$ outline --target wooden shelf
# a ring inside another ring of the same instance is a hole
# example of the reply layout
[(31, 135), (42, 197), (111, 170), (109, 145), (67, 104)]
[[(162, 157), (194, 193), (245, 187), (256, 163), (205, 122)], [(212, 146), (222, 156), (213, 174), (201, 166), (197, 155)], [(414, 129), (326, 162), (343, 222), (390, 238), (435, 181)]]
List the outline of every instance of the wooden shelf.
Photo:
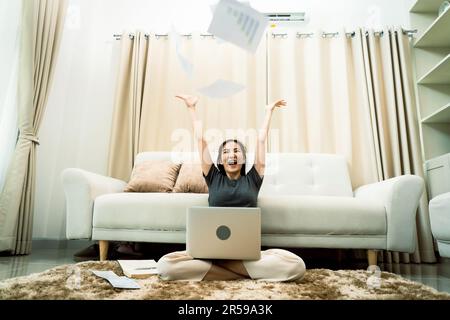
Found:
[(431, 70), (418, 81), (418, 84), (450, 84), (450, 54), (449, 54)]
[(443, 1), (444, 0), (417, 0), (412, 7), (411, 6), (410, 12), (415, 13), (434, 13), (438, 14), (438, 12), (439, 8)]
[(450, 9), (449, 9), (435, 20), (431, 25), (422, 35), (416, 42), (414, 46), (417, 47), (450, 47), (450, 32), (447, 30), (450, 30)]
[(450, 126), (450, 103), (447, 104), (447, 105), (441, 108), (429, 116), (422, 120), (422, 123), (430, 124), (431, 123), (449, 123)]

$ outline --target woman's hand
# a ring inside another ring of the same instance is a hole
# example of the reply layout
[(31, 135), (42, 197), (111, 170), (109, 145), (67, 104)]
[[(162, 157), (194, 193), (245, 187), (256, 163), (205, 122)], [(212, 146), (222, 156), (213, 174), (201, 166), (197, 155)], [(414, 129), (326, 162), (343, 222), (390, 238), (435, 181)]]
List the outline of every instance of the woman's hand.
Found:
[(199, 99), (198, 97), (190, 95), (177, 95), (176, 98), (178, 98), (184, 101), (187, 107), (190, 108), (195, 109), (195, 107)]
[(276, 108), (280, 108), (287, 105), (287, 102), (284, 100), (278, 100), (266, 106), (266, 110), (272, 112)]

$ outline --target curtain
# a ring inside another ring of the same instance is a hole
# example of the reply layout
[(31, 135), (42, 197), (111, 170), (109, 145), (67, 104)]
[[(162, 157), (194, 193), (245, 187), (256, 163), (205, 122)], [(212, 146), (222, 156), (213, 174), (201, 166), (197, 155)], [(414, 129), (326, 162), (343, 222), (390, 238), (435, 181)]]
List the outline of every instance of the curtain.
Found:
[[(270, 152), (339, 153), (347, 157), (353, 188), (405, 174), (415, 174), (423, 177), (413, 81), (408, 37), (399, 30), (385, 29), (382, 36), (374, 35), (373, 30), (358, 30), (353, 37), (346, 36), (343, 30), (332, 37), (322, 36), (322, 32), (315, 32), (313, 36), (298, 36), (293, 32), (281, 37), (269, 35), (269, 69), (268, 92), (270, 99), (281, 97), (289, 102), (288, 108), (274, 115), (272, 128), (277, 130), (277, 135), (270, 140)], [(434, 262), (435, 258), (427, 207), (427, 199), (425, 193), (421, 199), (416, 221), (417, 227), (417, 248), (414, 255), (384, 252), (384, 259), (388, 262)], [(365, 253), (354, 251), (356, 257), (364, 257)]]
[[(375, 143), (378, 180), (380, 181), (405, 174), (413, 174), (424, 178), (423, 163), (420, 147), (418, 123), (414, 90), (410, 42), (407, 36), (403, 34), (401, 28), (385, 28), (381, 37), (375, 35), (369, 30), (368, 37), (362, 37), (363, 41), (362, 45), (365, 64), (366, 80), (368, 90), (373, 139)], [(436, 262), (429, 218), (427, 195), (425, 191), (420, 201), (416, 217), (417, 234), (416, 239), (416, 251), (412, 255), (394, 252), (386, 252), (382, 255), (382, 259), (388, 262), (400, 262), (407, 263), (411, 262)], [(366, 29), (360, 32), (365, 33)]]
[[(197, 106), (197, 111), (204, 128), (204, 134), (213, 153), (224, 139), (232, 137), (240, 139), (246, 145), (249, 152), (255, 149), (258, 129), (262, 122), (266, 100), (266, 67), (265, 62), (266, 44), (263, 40), (256, 54), (251, 54), (229, 43), (222, 43), (211, 37), (195, 33), (190, 36), (180, 36), (172, 33), (168, 36), (161, 36), (150, 34), (146, 44), (142, 42), (132, 44), (138, 37), (131, 41), (126, 33), (122, 37), (123, 47), (130, 48), (136, 52), (137, 48), (142, 47), (142, 55), (147, 50), (147, 55), (135, 63), (130, 49), (122, 49), (122, 66), (119, 78), (109, 162), (110, 174), (127, 181), (130, 175), (136, 153), (146, 151), (175, 151), (196, 152), (197, 148), (193, 136), (192, 124), (185, 106), (174, 96), (181, 93), (198, 95), (200, 100)], [(218, 79), (244, 87), (234, 95), (225, 95), (218, 99), (214, 94), (206, 94), (201, 89), (215, 84)], [(129, 81), (136, 81), (132, 86), (139, 89), (125, 91), (130, 87)], [(124, 75), (129, 73), (142, 75), (134, 78)]]
[(376, 160), (373, 142), (371, 136), (369, 110), (364, 82), (364, 65), (358, 44), (361, 40), (360, 34), (352, 38), (346, 36), (343, 30), (335, 37), (322, 37), (322, 32), (318, 31), (312, 36), (298, 37), (293, 31), (281, 37), (269, 33), (269, 70), (268, 91), (270, 100), (281, 98), (287, 100), (288, 106), (282, 111), (274, 114), (271, 128), (276, 135), (270, 138), (269, 152), (336, 153), (346, 156), (349, 167), (353, 188), (377, 181)]
[(31, 250), (34, 194), (36, 145), (40, 144), (37, 136), (46, 105), (50, 89), (63, 27), (67, 1), (63, 0), (36, 0), (23, 2), (23, 20), (19, 63), (18, 110), (18, 125), (20, 133), (7, 175), (5, 185), (0, 197), (0, 251), (10, 251), (14, 254), (29, 254)]
[(124, 33), (121, 40), (121, 50), (119, 68), (118, 82), (116, 92), (109, 157), (108, 168), (108, 174), (113, 177), (128, 181), (134, 161), (135, 156), (138, 152), (139, 138), (139, 131), (141, 120), (147, 65), (149, 42), (144, 32), (137, 32), (133, 38)]
[(0, 36), (3, 41), (2, 49), (0, 51), (0, 70), (3, 70), (0, 74), (0, 101), (0, 135), (1, 139), (0, 148), (0, 193), (3, 188), (9, 163), (14, 150), (18, 134), (17, 121), (17, 94), (16, 96), (18, 81), (17, 74), (18, 66), (20, 31), (22, 1), (0, 0)]

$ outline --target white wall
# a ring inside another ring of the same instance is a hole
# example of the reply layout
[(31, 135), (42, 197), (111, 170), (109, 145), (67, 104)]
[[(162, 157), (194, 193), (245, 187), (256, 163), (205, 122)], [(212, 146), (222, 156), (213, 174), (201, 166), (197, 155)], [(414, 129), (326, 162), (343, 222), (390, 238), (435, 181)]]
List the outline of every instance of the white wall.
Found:
[[(116, 76), (118, 47), (118, 42), (112, 39), (112, 35), (127, 30), (143, 29), (158, 32), (167, 32), (173, 22), (179, 32), (200, 31), (206, 32), (212, 17), (209, 5), (218, 1), (199, 1), (167, 0), (163, 1), (135, 0), (71, 0), (53, 88), (39, 135), (41, 144), (38, 148), (35, 211), (33, 235), (34, 239), (65, 239), (65, 204), (60, 175), (63, 168), (76, 167), (102, 174), (106, 174), (108, 150)], [(321, 28), (327, 31), (336, 30), (345, 27), (350, 30), (358, 26), (402, 25), (407, 27), (408, 18), (409, 0), (332, 0), (284, 1), (261, 0), (249, 2), (259, 11), (272, 11), (274, 2), (280, 10), (297, 11), (306, 10), (310, 17), (308, 28)]]

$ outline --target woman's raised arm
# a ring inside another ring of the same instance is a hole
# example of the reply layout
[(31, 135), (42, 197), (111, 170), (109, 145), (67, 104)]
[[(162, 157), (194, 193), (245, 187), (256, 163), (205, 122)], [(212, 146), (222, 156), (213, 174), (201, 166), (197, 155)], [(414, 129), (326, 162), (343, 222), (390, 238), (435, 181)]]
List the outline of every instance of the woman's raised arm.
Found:
[(196, 105), (198, 102), (198, 97), (189, 95), (178, 95), (175, 97), (184, 101), (187, 107), (192, 120), (192, 123), (194, 131), (194, 136), (198, 143), (198, 148), (199, 154), (201, 161), (202, 171), (205, 176), (208, 174), (210, 169), (213, 164), (210, 153), (208, 148), (207, 143), (203, 137), (203, 127), (201, 122), (198, 118), (196, 111)]
[(260, 129), (256, 146), (255, 159), (254, 166), (260, 176), (264, 176), (265, 166), (266, 145), (267, 139), (268, 134), (273, 111), (277, 108), (288, 105), (285, 100), (278, 100), (266, 106), (266, 113), (262, 128)]

